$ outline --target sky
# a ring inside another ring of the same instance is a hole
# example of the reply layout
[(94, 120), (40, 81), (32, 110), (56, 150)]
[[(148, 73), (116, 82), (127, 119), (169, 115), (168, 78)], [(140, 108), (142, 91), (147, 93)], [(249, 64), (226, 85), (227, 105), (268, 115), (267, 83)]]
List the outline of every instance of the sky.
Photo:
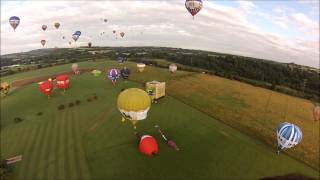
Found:
[[(101, 1), (1, 1), (1, 55), (5, 54), (28, 51), (35, 49), (59, 47), (73, 47), (86, 45), (90, 41), (95, 46), (161, 46), (205, 50), (253, 57), (272, 60), (280, 62), (293, 62), (297, 64), (319, 68), (319, 0), (276, 0), (236, 1), (227, 0), (221, 1), (203, 1), (203, 8), (193, 19), (186, 9), (184, 0), (120, 1)], [(8, 22), (11, 15), (20, 17), (20, 23), (15, 32)], [(77, 42), (72, 41), (72, 34), (79, 29), (82, 33)], [(60, 29), (54, 29), (53, 22), (60, 22)], [(40, 28), (43, 24), (49, 26), (45, 32)], [(44, 47), (39, 43), (43, 39), (47, 41)], [(125, 36), (121, 38), (119, 32), (124, 32)], [(102, 19), (108, 19), (107, 24)], [(116, 30), (116, 34), (113, 34), (112, 30)]]

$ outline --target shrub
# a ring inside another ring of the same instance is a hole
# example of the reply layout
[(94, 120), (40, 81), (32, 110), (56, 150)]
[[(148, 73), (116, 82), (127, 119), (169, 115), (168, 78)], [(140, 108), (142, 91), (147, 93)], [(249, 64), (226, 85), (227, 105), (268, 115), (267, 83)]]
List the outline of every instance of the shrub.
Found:
[(58, 106), (58, 110), (62, 110), (65, 109), (65, 106), (62, 104)]

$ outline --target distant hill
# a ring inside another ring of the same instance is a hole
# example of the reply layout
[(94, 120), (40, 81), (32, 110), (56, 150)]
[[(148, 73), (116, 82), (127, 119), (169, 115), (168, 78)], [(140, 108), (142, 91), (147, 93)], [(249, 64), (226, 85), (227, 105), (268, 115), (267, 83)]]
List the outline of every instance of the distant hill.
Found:
[[(125, 56), (131, 60), (139, 62), (151, 63), (156, 59), (163, 59), (183, 65), (188, 66), (186, 70), (197, 71), (192, 68), (205, 69), (207, 73), (245, 82), (254, 85), (278, 91), (292, 95), (318, 101), (320, 95), (319, 91), (320, 87), (319, 73), (319, 69), (311, 67), (299, 65), (292, 63), (281, 63), (268, 60), (221, 53), (207, 51), (165, 47), (94, 47), (90, 48), (86, 47), (80, 47), (78, 48), (51, 48), (34, 50), (27, 52), (4, 55), (1, 56), (1, 67), (3, 67), (18, 64), (24, 65), (37, 64), (39, 68), (60, 64), (71, 63), (80, 61), (93, 60), (99, 58), (111, 58), (115, 59), (118, 56)], [(2, 70), (1, 73), (2, 76), (15, 73), (14, 71)], [(161, 66), (161, 63), (153, 62), (156, 65)]]

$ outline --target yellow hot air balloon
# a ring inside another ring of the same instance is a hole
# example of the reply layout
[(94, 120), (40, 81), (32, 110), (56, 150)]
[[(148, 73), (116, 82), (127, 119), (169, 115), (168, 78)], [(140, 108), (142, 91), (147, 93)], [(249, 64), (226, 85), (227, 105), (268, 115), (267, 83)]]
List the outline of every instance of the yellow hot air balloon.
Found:
[(146, 119), (148, 111), (149, 111), (151, 103), (151, 100), (147, 93), (144, 90), (136, 88), (130, 88), (121, 92), (119, 96), (118, 95), (117, 104), (118, 108), (122, 115), (122, 121), (129, 120), (133, 125), (136, 130), (136, 126), (137, 122)]
[(2, 93), (6, 96), (8, 95), (10, 87), (9, 83), (5, 82), (2, 82), (0, 86), (0, 89)]
[(59, 22), (55, 22), (54, 25), (54, 26), (57, 30), (60, 26), (60, 23)]

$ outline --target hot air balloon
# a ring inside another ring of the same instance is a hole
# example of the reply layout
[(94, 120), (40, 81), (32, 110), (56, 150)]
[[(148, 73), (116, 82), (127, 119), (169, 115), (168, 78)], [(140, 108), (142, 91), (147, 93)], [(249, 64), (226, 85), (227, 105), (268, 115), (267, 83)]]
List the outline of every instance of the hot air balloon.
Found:
[(120, 70), (120, 73), (123, 79), (128, 79), (128, 78), (130, 74), (130, 70), (126, 67), (124, 67), (124, 68)]
[(118, 108), (122, 115), (122, 121), (129, 120), (133, 125), (136, 130), (136, 126), (137, 122), (146, 119), (147, 115), (148, 112), (150, 108), (151, 102), (150, 98), (146, 92), (140, 89), (136, 88), (130, 88), (125, 90), (120, 93), (117, 99), (117, 104)]
[(115, 86), (116, 82), (117, 78), (118, 80), (119, 75), (119, 71), (116, 69), (110, 69), (108, 72), (108, 78), (111, 79), (113, 85)]
[(59, 30), (60, 24), (59, 22), (55, 22), (54, 25), (54, 26), (57, 30), (58, 28)]
[(75, 64), (72, 64), (71, 68), (73, 73), (76, 75), (78, 75), (80, 72), (78, 68), (78, 64), (77, 63), (73, 63)]
[(42, 25), (42, 29), (44, 32), (47, 28), (47, 25)]
[(6, 96), (7, 96), (9, 92), (10, 86), (8, 82), (2, 82), (0, 85), (0, 91)]
[(42, 45), (43, 47), (46, 43), (46, 40), (42, 40), (40, 41)]
[(75, 32), (72, 36), (73, 40), (76, 41), (78, 40), (81, 35), (81, 32), (79, 31), (75, 31)]
[(138, 72), (143, 72), (145, 68), (146, 65), (143, 63), (139, 63), (137, 64)]
[(318, 105), (317, 104), (314, 108), (313, 112), (314, 120), (315, 122), (320, 120), (320, 106)]
[(50, 97), (51, 92), (52, 94), (53, 87), (51, 79), (48, 79), (50, 80), (40, 83), (39, 84), (39, 88), (42, 93), (47, 96)]
[(90, 41), (88, 44), (89, 49), (90, 48), (92, 47), (92, 43)]
[(97, 77), (101, 75), (103, 73), (99, 70), (93, 70), (91, 73), (95, 76)]
[(203, 5), (202, 4), (202, 0), (186, 0), (185, 5), (186, 8), (193, 17), (193, 19), (195, 15), (201, 10)]
[(15, 32), (15, 30), (18, 26), (20, 23), (20, 18), (16, 16), (13, 16), (9, 18), (9, 22), (12, 27), (14, 30)]
[(170, 64), (169, 69), (170, 72), (175, 73), (173, 72), (177, 71), (177, 66), (174, 64)]
[(125, 33), (123, 32), (121, 32), (120, 35), (122, 38), (124, 37)]
[(158, 144), (155, 138), (149, 135), (143, 135), (140, 140), (139, 145), (139, 151), (145, 155), (150, 156), (154, 156), (158, 154)]
[(69, 88), (69, 79), (68, 75), (60, 75), (56, 77), (56, 86), (57, 88), (65, 90)]
[(277, 135), (278, 145), (277, 150), (278, 148), (278, 153), (282, 150), (294, 147), (295, 146), (301, 142), (302, 137), (302, 133), (299, 127), (293, 124), (287, 122), (283, 122), (285, 123), (280, 124), (277, 129)]

